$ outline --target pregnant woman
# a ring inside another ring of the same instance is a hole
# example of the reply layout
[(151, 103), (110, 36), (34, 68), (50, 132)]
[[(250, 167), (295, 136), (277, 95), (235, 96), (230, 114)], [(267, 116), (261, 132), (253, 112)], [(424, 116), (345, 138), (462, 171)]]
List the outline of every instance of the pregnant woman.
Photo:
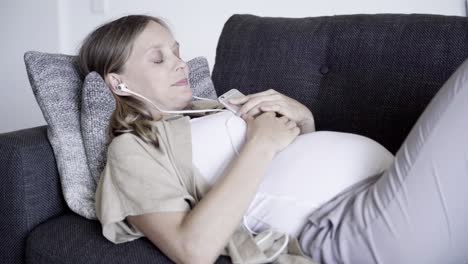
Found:
[(96, 70), (105, 80), (116, 99), (116, 109), (111, 119), (107, 164), (101, 175), (96, 194), (96, 210), (106, 238), (115, 243), (127, 242), (145, 236), (175, 263), (214, 263), (221, 253), (227, 255), (236, 263), (360, 263), (462, 263), (468, 260), (468, 236), (462, 232), (468, 228), (468, 170), (467, 109), (468, 87), (464, 86), (468, 64), (464, 64), (450, 79), (434, 98), (415, 125), (395, 157), (373, 140), (357, 135), (335, 132), (315, 131), (312, 113), (302, 104), (273, 90), (250, 95), (230, 102), (241, 106), (241, 118), (226, 111), (195, 118), (173, 112), (191, 109), (197, 103), (192, 101), (187, 65), (180, 59), (179, 46), (165, 23), (157, 18), (146, 16), (127, 16), (100, 26), (86, 38), (80, 50), (79, 61), (82, 75)]

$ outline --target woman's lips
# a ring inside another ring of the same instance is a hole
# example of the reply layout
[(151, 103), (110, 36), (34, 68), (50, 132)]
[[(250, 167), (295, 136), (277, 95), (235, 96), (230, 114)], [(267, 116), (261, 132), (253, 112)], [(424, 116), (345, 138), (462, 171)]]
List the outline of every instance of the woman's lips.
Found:
[(183, 79), (174, 84), (174, 86), (184, 86), (188, 85), (188, 81), (187, 79)]

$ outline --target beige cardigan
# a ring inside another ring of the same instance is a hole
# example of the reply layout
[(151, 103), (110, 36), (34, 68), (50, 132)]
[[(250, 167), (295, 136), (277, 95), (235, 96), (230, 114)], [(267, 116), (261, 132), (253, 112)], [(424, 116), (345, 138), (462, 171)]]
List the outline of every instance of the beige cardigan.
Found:
[[(127, 133), (114, 138), (109, 146), (107, 156), (107, 162), (97, 187), (96, 196), (96, 214), (102, 225), (103, 234), (106, 238), (114, 243), (121, 243), (130, 241), (145, 236), (136, 227), (127, 222), (125, 218), (130, 215), (136, 215), (154, 212), (173, 211), (187, 211), (194, 207), (209, 190), (209, 186), (192, 163), (190, 117), (180, 115), (172, 115), (155, 122), (158, 134), (159, 146), (155, 147), (145, 142), (131, 133)], [(254, 236), (240, 223), (221, 254), (230, 256), (233, 263), (285, 263), (308, 264), (315, 263), (301, 252), (297, 238), (271, 230), (266, 231)]]

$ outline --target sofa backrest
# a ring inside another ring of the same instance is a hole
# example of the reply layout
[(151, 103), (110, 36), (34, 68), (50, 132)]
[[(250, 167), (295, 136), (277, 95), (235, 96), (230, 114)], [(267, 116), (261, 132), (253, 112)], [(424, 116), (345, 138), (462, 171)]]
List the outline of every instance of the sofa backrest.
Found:
[(314, 115), (317, 129), (357, 133), (371, 138), (382, 144), (393, 153), (397, 151), (421, 113), (438, 90), (455, 70), (468, 56), (468, 17), (413, 14), (377, 14), (373, 15), (347, 15), (299, 18), (263, 17), (248, 15), (232, 15), (225, 24), (218, 43), (212, 77), (218, 96), (231, 88), (236, 88), (246, 94), (254, 93), (271, 88), (298, 100), (310, 108)]

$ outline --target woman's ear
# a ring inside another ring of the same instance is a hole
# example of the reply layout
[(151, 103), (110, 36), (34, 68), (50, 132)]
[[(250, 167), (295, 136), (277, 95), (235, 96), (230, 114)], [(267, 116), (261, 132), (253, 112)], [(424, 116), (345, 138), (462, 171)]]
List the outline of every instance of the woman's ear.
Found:
[(122, 84), (122, 80), (120, 75), (115, 73), (110, 73), (106, 75), (105, 80), (106, 83), (110, 88), (113, 93), (120, 96), (129, 96), (130, 94), (119, 89), (117, 87), (121, 82)]

